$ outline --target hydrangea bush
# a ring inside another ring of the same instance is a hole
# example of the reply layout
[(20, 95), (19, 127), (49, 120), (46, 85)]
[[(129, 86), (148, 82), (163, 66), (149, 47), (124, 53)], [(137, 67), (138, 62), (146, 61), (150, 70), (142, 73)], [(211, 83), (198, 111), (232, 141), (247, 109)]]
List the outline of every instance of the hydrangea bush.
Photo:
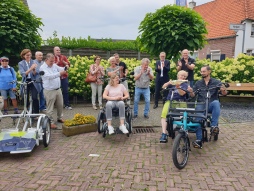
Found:
[[(194, 77), (195, 81), (199, 80), (201, 79), (200, 70), (203, 65), (209, 65), (212, 69), (212, 77), (219, 79), (224, 82), (248, 83), (249, 82), (254, 83), (254, 57), (243, 54), (239, 54), (237, 58), (227, 58), (220, 62), (212, 62), (209, 60), (197, 60), (195, 69), (194, 73)], [(89, 70), (90, 65), (94, 63), (93, 58), (95, 56), (87, 57), (74, 56), (68, 58), (72, 66), (69, 69), (69, 90), (70, 96), (78, 96), (85, 97), (85, 99), (91, 99), (91, 88), (89, 83), (84, 82), (84, 81)], [(129, 73), (133, 72), (135, 67), (140, 65), (142, 61), (135, 59), (122, 59), (122, 61), (126, 63), (128, 67), (129, 72), (128, 77), (129, 78), (128, 83), (130, 94), (134, 93), (135, 82), (132, 75)], [(171, 62), (171, 69), (169, 73), (170, 77), (172, 80), (176, 79), (177, 73), (176, 67), (176, 63)], [(110, 66), (108, 60), (101, 59), (101, 64), (105, 70)], [(153, 70), (155, 76), (155, 60), (151, 60), (150, 66)], [(151, 91), (153, 95), (155, 84), (154, 79), (151, 83)], [(18, 80), (22, 80), (18, 71), (17, 76)], [(105, 81), (104, 87), (107, 83)]]

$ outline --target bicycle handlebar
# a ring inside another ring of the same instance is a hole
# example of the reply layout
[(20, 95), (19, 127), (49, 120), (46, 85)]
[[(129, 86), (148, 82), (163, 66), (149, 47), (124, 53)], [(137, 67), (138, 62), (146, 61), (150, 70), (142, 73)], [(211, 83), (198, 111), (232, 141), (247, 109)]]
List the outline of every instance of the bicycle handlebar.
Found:
[(32, 80), (28, 82), (26, 81), (22, 82), (14, 80), (10, 82), (7, 83), (12, 84), (17, 83), (21, 85), (28, 84), (26, 85), (33, 83), (41, 83), (41, 81), (37, 80)]
[(220, 83), (215, 86), (209, 88), (197, 89), (194, 93), (194, 94), (199, 93), (201, 92), (199, 91), (206, 90), (204, 91), (209, 91), (213, 89), (220, 89), (222, 86), (223, 84), (227, 89), (230, 85), (229, 84), (225, 82), (226, 83)]

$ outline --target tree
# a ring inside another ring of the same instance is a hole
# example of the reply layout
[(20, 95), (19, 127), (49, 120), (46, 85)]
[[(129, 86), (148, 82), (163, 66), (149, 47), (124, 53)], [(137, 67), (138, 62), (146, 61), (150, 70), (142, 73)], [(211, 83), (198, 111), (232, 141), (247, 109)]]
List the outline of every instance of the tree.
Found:
[(32, 14), (28, 8), (28, 7), (24, 5), (22, 1), (18, 0), (1, 0), (0, 5), (0, 55), (10, 56), (13, 55), (19, 55), (19, 54), (23, 48), (36, 49), (41, 45), (42, 40), (40, 36), (38, 31), (42, 25), (41, 19)]
[(188, 8), (174, 5), (167, 5), (158, 10), (154, 13), (147, 13), (144, 19), (140, 24), (139, 29), (140, 34), (137, 39), (142, 47), (141, 49), (145, 50), (149, 53), (154, 56), (158, 56), (161, 51), (166, 52), (168, 58), (174, 57), (175, 58), (179, 57), (179, 51), (186, 49), (193, 51), (200, 49), (204, 46), (206, 41), (205, 36), (207, 33), (206, 24), (198, 13)]

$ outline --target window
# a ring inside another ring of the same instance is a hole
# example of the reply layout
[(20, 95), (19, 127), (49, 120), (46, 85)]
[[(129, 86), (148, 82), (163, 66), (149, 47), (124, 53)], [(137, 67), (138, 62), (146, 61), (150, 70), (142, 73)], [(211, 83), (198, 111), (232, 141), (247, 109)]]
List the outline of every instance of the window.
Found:
[(189, 52), (189, 57), (190, 57), (196, 60), (198, 57), (199, 56), (198, 51), (194, 51), (192, 52), (193, 51)]
[(219, 50), (211, 50), (210, 53), (211, 51), (211, 55), (210, 60), (213, 61), (220, 61), (221, 53), (221, 51)]
[(248, 49), (246, 52), (246, 55), (252, 56), (252, 49)]
[(254, 36), (254, 24), (253, 22), (251, 29), (251, 36)]

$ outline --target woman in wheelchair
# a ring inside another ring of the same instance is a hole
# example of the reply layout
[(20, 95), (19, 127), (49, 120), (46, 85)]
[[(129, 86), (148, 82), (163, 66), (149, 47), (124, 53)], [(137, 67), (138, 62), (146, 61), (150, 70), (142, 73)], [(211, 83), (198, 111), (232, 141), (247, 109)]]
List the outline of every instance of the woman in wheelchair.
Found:
[[(188, 84), (187, 82), (181, 83), (182, 82), (177, 83), (177, 81), (175, 85), (172, 85), (172, 81), (169, 81), (162, 86), (163, 89), (168, 88), (170, 88), (170, 90), (166, 99), (168, 100), (164, 104), (161, 116), (162, 134), (160, 140), (161, 143), (166, 143), (167, 141), (167, 137), (166, 128), (167, 126), (166, 117), (168, 113), (170, 105), (170, 101), (171, 103), (171, 108), (180, 107), (186, 107), (186, 101), (187, 97), (186, 92), (188, 88)], [(182, 70), (178, 72), (177, 76), (177, 80), (184, 80), (188, 77), (188, 73), (186, 71)]]
[(110, 82), (109, 83), (106, 87), (103, 94), (103, 98), (107, 100), (106, 107), (106, 117), (108, 125), (108, 128), (109, 134), (113, 134), (114, 133), (114, 129), (111, 123), (112, 121), (112, 110), (113, 108), (117, 108), (119, 109), (120, 125), (119, 129), (125, 134), (129, 133), (124, 123), (125, 121), (125, 105), (124, 100), (128, 98), (129, 98), (129, 94), (124, 85), (120, 84), (119, 83), (119, 78), (117, 74), (112, 74), (110, 78)]

